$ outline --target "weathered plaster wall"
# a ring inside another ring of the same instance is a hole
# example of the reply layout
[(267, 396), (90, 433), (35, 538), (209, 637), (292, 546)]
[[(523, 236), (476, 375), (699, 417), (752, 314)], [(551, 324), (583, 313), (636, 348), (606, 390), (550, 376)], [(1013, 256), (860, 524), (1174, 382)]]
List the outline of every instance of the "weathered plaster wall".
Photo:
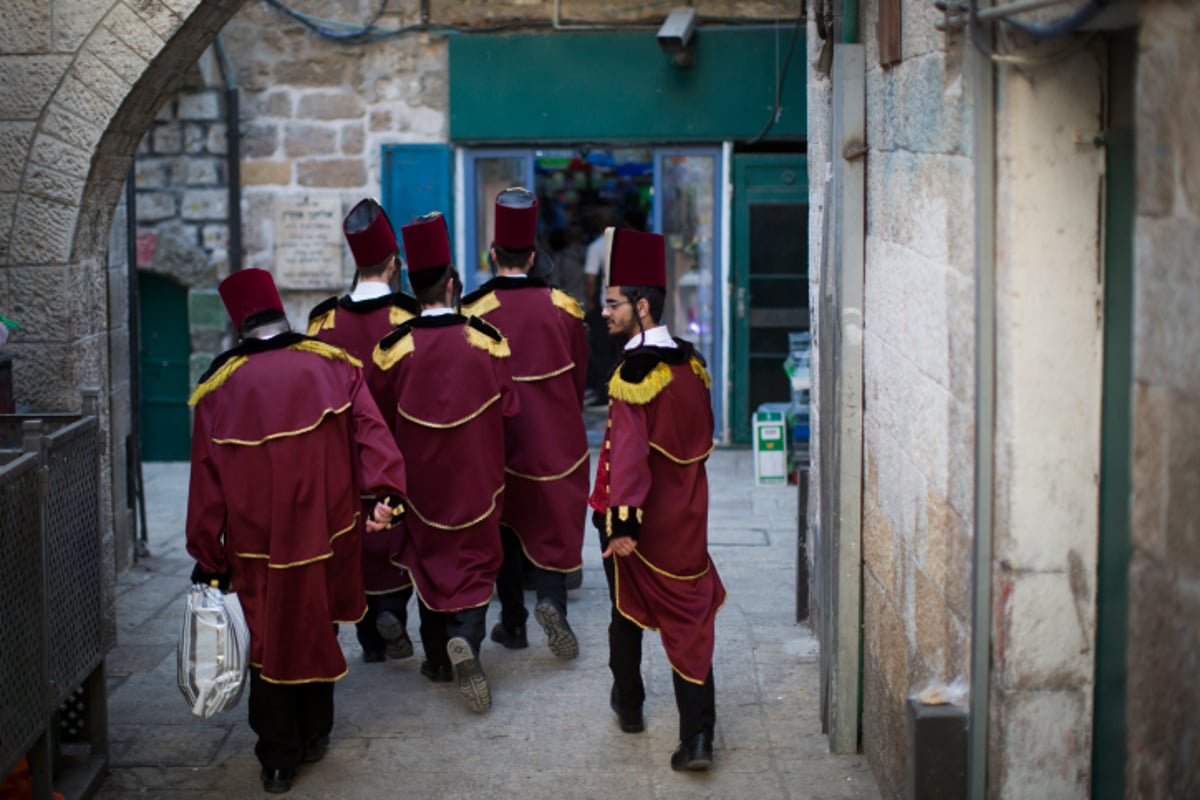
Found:
[(1100, 198), (1105, 154), (1092, 141), (1104, 122), (1104, 52), (1091, 48), (1040, 69), (1000, 69), (997, 76), (997, 338), (994, 575), (989, 782), (995, 797), (1089, 797), (1094, 662), (1103, 307)]
[(1127, 796), (1150, 799), (1200, 796), (1200, 681), (1200, 501), (1200, 330), (1195, 321), (1200, 302), (1200, 275), (1195, 260), (1200, 248), (1200, 150), (1195, 135), (1200, 126), (1200, 65), (1193, 46), (1200, 29), (1200, 8), (1184, 0), (1152, 0), (1141, 3), (1137, 84), (1137, 204), (1136, 208), (1132, 497), (1131, 526), (1133, 552), (1130, 575), (1127, 707)]

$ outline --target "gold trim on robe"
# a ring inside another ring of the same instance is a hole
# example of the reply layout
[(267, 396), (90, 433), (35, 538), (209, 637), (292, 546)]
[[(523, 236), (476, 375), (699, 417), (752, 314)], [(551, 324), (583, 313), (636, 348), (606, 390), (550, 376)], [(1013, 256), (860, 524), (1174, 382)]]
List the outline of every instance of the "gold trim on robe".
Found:
[(335, 415), (343, 413), (351, 407), (351, 403), (347, 403), (339, 409), (325, 409), (314, 423), (304, 428), (292, 431), (286, 431), (270, 434), (258, 440), (223, 439), (213, 438), (212, 443), (220, 445), (258, 446), (275, 439), (301, 435), (313, 431), (322, 424), (329, 415)]

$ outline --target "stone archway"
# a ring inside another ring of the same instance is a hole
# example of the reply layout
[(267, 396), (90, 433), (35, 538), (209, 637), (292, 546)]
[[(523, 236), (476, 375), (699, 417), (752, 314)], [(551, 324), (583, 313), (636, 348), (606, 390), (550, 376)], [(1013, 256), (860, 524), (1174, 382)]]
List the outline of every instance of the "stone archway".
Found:
[(114, 572), (123, 570), (133, 552), (131, 515), (126, 508), (125, 441), (130, 425), (129, 338), (128, 266), (123, 258), (109, 256), (125, 252), (122, 196), (136, 147), (179, 74), (191, 66), (245, 0), (112, 0), (84, 3), (73, 0), (11, 0), (0, 11), (0, 312), (22, 323), (6, 347), (14, 357), (14, 396), (19, 407), (38, 412), (79, 410), (81, 387), (99, 387), (101, 394), (102, 465), (101, 486), (103, 553)]

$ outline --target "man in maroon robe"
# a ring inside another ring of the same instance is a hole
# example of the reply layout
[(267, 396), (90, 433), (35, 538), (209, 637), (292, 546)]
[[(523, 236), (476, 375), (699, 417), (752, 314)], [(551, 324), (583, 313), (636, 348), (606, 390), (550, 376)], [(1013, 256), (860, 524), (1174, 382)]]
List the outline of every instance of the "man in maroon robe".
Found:
[[(352, 209), (343, 222), (343, 232), (358, 266), (356, 284), (348, 295), (328, 298), (313, 309), (309, 317), (308, 335), (342, 348), (363, 363), (364, 378), (389, 430), (394, 429), (395, 405), (388, 399), (388, 383), (372, 360), (375, 344), (394, 328), (420, 313), (415, 298), (402, 292), (393, 292), (391, 286), (399, 273), (398, 248), (395, 233), (382, 207), (373, 199), (364, 199)], [(408, 573), (390, 563), (387, 536), (363, 536), (362, 567), (368, 612), (355, 626), (365, 662), (382, 662), (386, 657), (398, 659), (413, 655), (413, 644), (407, 633), (407, 607), (413, 586)], [(365, 494), (362, 524), (370, 514), (375, 498)]]
[(681, 741), (670, 761), (673, 770), (703, 770), (711, 767), (716, 695), (712, 667), (715, 615), (727, 596), (707, 549), (708, 495), (705, 462), (713, 446), (713, 421), (705, 364), (687, 341), (672, 338), (661, 321), (665, 298), (665, 247), (661, 235), (609, 228), (606, 234), (609, 240), (609, 278), (603, 314), (611, 334), (626, 341), (620, 361), (609, 383), (609, 419), (591, 502), (599, 529), (613, 606), (609, 630), (610, 666), (614, 679), (610, 702), (624, 732), (643, 731), (642, 706), (645, 694), (640, 672), (642, 629), (658, 630), (673, 672)]
[[(354, 623), (365, 613), (359, 533), (360, 487), (383, 498), (398, 519), (406, 487), (404, 462), (369, 393), (357, 361), (345, 351), (290, 331), (273, 279), (265, 270), (245, 269), (228, 277), (218, 289), (242, 341), (213, 362), (190, 399), (195, 411), (187, 521), (187, 550), (197, 561), (192, 580), (228, 584), (239, 594), (251, 635), (250, 725), (259, 736), (255, 751), (261, 763), (264, 789), (275, 793), (288, 792), (298, 764), (323, 757), (333, 722), (333, 684), (348, 671), (336, 633), (337, 623)], [(381, 536), (377, 505), (375, 518), (366, 528), (373, 535)]]
[(491, 707), (491, 691), (479, 660), (487, 609), (502, 559), (499, 525), (505, 485), (505, 432), (507, 421), (518, 413), (519, 402), (510, 372), (508, 343), (496, 329), (481, 320), (462, 316), (453, 310), (460, 290), (458, 275), (451, 263), (448, 234), (443, 216), (433, 213), (401, 227), (410, 280), (422, 309), (420, 316), (400, 326), (377, 345), (374, 360), (390, 382), (390, 396), (396, 405), (395, 438), (411, 464), (420, 465), (409, 474), (406, 535), (397, 541), (393, 562), (410, 570), (419, 599), (420, 631), (426, 657), (420, 672), (434, 682), (457, 680), (459, 692), (469, 709), (480, 713)]
[(526, 556), (532, 564), (536, 594), (535, 617), (546, 633), (550, 650), (562, 660), (578, 657), (578, 641), (567, 620), (567, 574), (581, 568), (584, 524), (587, 504), (589, 451), (581, 409), (587, 369), (587, 346), (582, 307), (569, 295), (529, 275), (536, 257), (537, 196), (521, 187), (503, 190), (495, 201), (495, 239), (491, 251), (500, 275), (461, 301), (464, 314), (484, 319), (502, 332), (513, 352), (510, 360), (521, 409), (512, 426), (501, 531), (505, 554), (497, 586), (502, 615), (490, 638), (508, 648), (527, 647), (522, 563)]

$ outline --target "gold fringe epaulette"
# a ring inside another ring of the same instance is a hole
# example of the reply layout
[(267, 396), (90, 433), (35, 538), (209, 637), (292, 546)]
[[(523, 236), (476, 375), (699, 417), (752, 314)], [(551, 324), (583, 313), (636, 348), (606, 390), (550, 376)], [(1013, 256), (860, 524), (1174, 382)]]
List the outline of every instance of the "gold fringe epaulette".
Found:
[(711, 378), (703, 362), (698, 358), (693, 355), (690, 359), (690, 364), (693, 371), (701, 380), (706, 388), (711, 388)]
[(616, 370), (609, 383), (609, 393), (610, 397), (635, 405), (644, 405), (651, 401), (672, 382), (673, 376), (670, 367), (660, 361), (641, 381), (636, 383), (628, 381), (623, 378), (621, 369)]
[(208, 378), (197, 386), (188, 400), (188, 406), (195, 406), (203, 397), (221, 387), (236, 370), (248, 361), (248, 356), (238, 356), (231, 359), (222, 365)]
[(316, 340), (304, 340), (286, 347), (290, 350), (313, 353), (332, 360), (344, 360), (357, 367), (362, 367), (362, 362), (339, 347)]
[(551, 298), (554, 305), (579, 319), (583, 319), (585, 315), (582, 307), (575, 298), (559, 289), (553, 288), (551, 291)]
[(414, 338), (410, 333), (395, 341), (388, 347), (384, 347), (382, 342), (376, 345), (373, 354), (373, 362), (382, 370), (389, 370), (405, 357), (414, 352), (415, 347)]
[(398, 326), (418, 316), (405, 309), (397, 306), (392, 306), (389, 310), (389, 320), (392, 326)]
[(313, 308), (309, 316), (308, 327), (306, 333), (310, 336), (316, 336), (320, 330), (334, 330), (338, 297), (329, 297)]
[(468, 343), (472, 346), (488, 352), (495, 357), (500, 358), (510, 357), (511, 353), (508, 342), (497, 329), (477, 317), (471, 317), (464, 328)]
[(480, 317), (489, 313), (499, 308), (501, 304), (495, 292), (490, 291), (476, 298), (470, 296), (464, 299), (461, 305), (461, 312), (464, 316), (473, 317)]

